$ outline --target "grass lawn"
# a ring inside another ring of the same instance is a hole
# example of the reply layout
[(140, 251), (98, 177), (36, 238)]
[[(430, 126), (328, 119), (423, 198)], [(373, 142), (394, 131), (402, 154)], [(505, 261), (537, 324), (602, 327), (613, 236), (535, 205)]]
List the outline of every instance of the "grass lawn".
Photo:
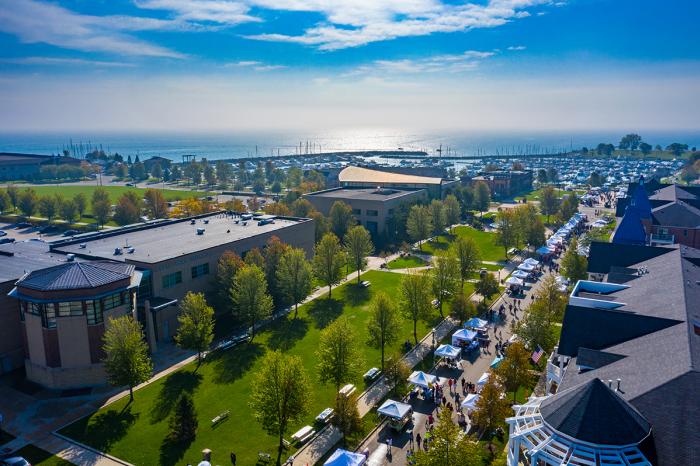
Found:
[(21, 456), (34, 466), (72, 466), (72, 463), (64, 460), (42, 449), (30, 444), (26, 446), (14, 453), (15, 456)]
[(481, 253), (481, 259), (486, 261), (495, 262), (506, 260), (503, 248), (495, 243), (496, 233), (478, 230), (468, 226), (460, 226), (453, 229), (452, 234), (448, 235), (442, 235), (429, 242), (425, 242), (422, 246), (423, 252), (433, 254), (438, 251), (447, 249), (457, 236), (467, 237), (471, 237), (477, 244)]
[[(63, 429), (61, 433), (137, 465), (172, 465), (198, 461), (204, 448), (213, 449), (213, 464), (226, 464), (230, 450), (236, 451), (239, 464), (256, 464), (258, 450), (276, 454), (276, 440), (265, 433), (248, 408), (252, 376), (260, 368), (261, 358), (268, 350), (278, 349), (301, 357), (312, 381), (313, 399), (309, 414), (304, 421), (291, 427), (290, 434), (306, 424), (311, 424), (315, 416), (325, 408), (332, 405), (335, 393), (334, 387), (318, 383), (315, 351), (318, 346), (321, 329), (341, 315), (348, 316), (362, 342), (366, 335), (366, 322), (368, 318), (368, 305), (373, 294), (381, 290), (394, 295), (402, 275), (387, 272), (369, 271), (362, 276), (373, 284), (368, 288), (359, 288), (353, 284), (346, 284), (332, 291), (332, 300), (322, 297), (300, 307), (298, 320), (282, 319), (258, 335), (253, 343), (240, 346), (225, 352), (210, 355), (196, 372), (196, 364), (191, 364), (171, 375), (153, 383), (135, 393), (135, 401), (129, 405), (128, 396)], [(168, 421), (174, 402), (182, 392), (192, 392), (199, 419), (198, 436), (192, 444), (183, 446), (173, 445), (166, 440)], [(363, 369), (380, 365), (380, 351), (363, 345), (365, 363)], [(412, 340), (412, 322), (404, 321), (397, 341), (388, 352), (397, 351), (406, 339)], [(433, 322), (420, 322), (418, 326), (419, 339), (438, 321), (436, 310)], [(209, 421), (220, 413), (230, 409), (231, 416), (214, 428)], [(359, 378), (352, 382), (362, 389), (365, 383)]]
[[(85, 194), (90, 201), (93, 193), (98, 187), (90, 185), (60, 185), (56, 186), (52, 185), (30, 185), (32, 186), (17, 186), (21, 190), (30, 187), (36, 191), (38, 196), (48, 195), (59, 193), (66, 199), (71, 198), (81, 192)], [(190, 191), (165, 189), (161, 190), (163, 195), (167, 201), (181, 200), (192, 197), (201, 197), (209, 194), (204, 191)], [(141, 188), (121, 186), (102, 186), (108, 193), (113, 204), (116, 204), (119, 197), (128, 191), (135, 191), (142, 195), (145, 190)], [(88, 209), (86, 213), (91, 213), (90, 202), (88, 204)], [(156, 190), (159, 185), (153, 185)]]
[(429, 264), (424, 260), (419, 257), (413, 255), (409, 255), (405, 257), (400, 257), (393, 260), (388, 263), (388, 269), (394, 270), (395, 269), (403, 269), (408, 268), (421, 267)]

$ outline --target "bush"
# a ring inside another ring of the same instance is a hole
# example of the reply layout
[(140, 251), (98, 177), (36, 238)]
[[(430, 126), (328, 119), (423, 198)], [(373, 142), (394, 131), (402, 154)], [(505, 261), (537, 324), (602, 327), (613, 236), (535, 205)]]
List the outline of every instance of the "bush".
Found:
[(174, 412), (170, 419), (169, 424), (170, 429), (169, 438), (174, 441), (183, 443), (191, 441), (195, 438), (198, 425), (197, 416), (192, 398), (188, 393), (184, 393), (180, 397), (177, 402)]

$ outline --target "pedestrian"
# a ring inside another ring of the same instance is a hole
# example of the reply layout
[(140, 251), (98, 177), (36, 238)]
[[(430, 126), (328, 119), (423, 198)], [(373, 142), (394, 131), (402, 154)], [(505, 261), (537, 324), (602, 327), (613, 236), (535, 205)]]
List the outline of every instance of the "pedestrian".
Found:
[(419, 450), (421, 447), (421, 443), (422, 439), (420, 433), (417, 433), (416, 436), (416, 443)]
[(236, 452), (231, 451), (230, 456), (230, 460), (232, 465), (234, 466), (236, 465), (237, 457), (235, 453)]
[(455, 395), (456, 405), (459, 405), (460, 401), (460, 396), (458, 392), (456, 392)]
[(452, 392), (452, 379), (451, 378), (449, 379), (448, 380), (449, 391)]

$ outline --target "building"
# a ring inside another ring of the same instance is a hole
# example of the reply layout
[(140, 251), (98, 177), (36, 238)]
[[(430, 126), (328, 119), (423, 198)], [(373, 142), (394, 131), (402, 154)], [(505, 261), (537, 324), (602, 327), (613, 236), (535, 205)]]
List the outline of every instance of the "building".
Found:
[(496, 170), (498, 171), (482, 172), (477, 176), (472, 178), (471, 183), (484, 182), (489, 186), (491, 193), (494, 198), (500, 198), (509, 197), (524, 192), (532, 190), (533, 174), (532, 170)]
[(79, 165), (81, 161), (72, 157), (54, 156), (0, 152), (0, 180), (22, 180), (31, 179), (40, 174), (42, 165), (53, 164), (59, 165), (64, 164)]
[(455, 189), (459, 182), (454, 180), (446, 179), (439, 177), (432, 177), (378, 170), (354, 166), (350, 166), (343, 169), (338, 176), (340, 187), (351, 188), (386, 188), (402, 190), (425, 190), (430, 198), (444, 198), (451, 190)]
[(0, 302), (0, 356), (3, 372), (25, 366), (28, 378), (45, 386), (64, 388), (72, 384), (89, 385), (103, 380), (99, 358), (99, 346), (107, 317), (94, 317), (101, 311), (110, 316), (133, 312), (144, 326), (151, 351), (157, 351), (159, 343), (170, 342), (177, 329), (178, 301), (189, 291), (200, 292), (211, 291), (219, 258), (227, 250), (243, 256), (253, 248), (263, 248), (274, 235), (287, 244), (303, 249), (311, 257), (314, 244), (314, 222), (309, 219), (267, 217), (262, 221), (224, 213), (213, 213), (187, 219), (162, 220), (94, 233), (89, 233), (50, 243), (33, 241), (0, 245), (0, 289), (3, 293)]
[(515, 415), (507, 420), (510, 428), (507, 464), (548, 465), (574, 464), (599, 465), (683, 465), (700, 464), (700, 431), (697, 426), (700, 404), (697, 394), (700, 378), (700, 250), (683, 246), (654, 247), (642, 245), (593, 242), (590, 249), (589, 272), (595, 280), (580, 280), (571, 292), (565, 313), (560, 341), (547, 363), (547, 396), (533, 397), (523, 405), (515, 406)]
[(159, 156), (153, 156), (143, 162), (145, 170), (149, 173), (153, 170), (154, 165), (159, 164), (161, 169), (165, 170), (170, 168), (172, 164), (171, 160), (167, 158)]
[(349, 205), (358, 223), (366, 227), (369, 232), (374, 236), (385, 233), (387, 229), (387, 224), (395, 210), (403, 203), (409, 202), (413, 203), (427, 198), (428, 194), (425, 189), (405, 190), (385, 188), (336, 188), (303, 195), (317, 210), (327, 216), (335, 202), (341, 201)]

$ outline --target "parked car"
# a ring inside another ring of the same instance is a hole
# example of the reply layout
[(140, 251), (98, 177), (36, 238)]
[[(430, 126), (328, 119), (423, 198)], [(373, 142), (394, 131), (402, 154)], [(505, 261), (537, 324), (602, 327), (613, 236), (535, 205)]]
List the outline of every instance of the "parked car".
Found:
[(125, 185), (125, 186), (130, 187), (134, 187), (135, 185), (135, 184), (131, 182), (127, 182)]
[(63, 234), (63, 236), (72, 236), (80, 233), (80, 231), (79, 230), (69, 229), (70, 230), (66, 230)]
[(3, 237), (7, 235), (7, 233), (5, 231), (1, 230), (0, 231), (0, 237)]
[(0, 244), (14, 243), (15, 242), (15, 238), (0, 238)]
[(25, 458), (18, 456), (14, 456), (16, 457), (12, 457), (0, 460), (0, 465), (3, 466), (32, 466)]
[(17, 223), (15, 226), (16, 229), (29, 228), (33, 227), (33, 225), (31, 223), (27, 222), (19, 222), (21, 223)]
[(39, 229), (39, 233), (45, 234), (54, 233), (59, 231), (58, 227), (54, 225), (47, 225), (45, 226), (44, 226)]

